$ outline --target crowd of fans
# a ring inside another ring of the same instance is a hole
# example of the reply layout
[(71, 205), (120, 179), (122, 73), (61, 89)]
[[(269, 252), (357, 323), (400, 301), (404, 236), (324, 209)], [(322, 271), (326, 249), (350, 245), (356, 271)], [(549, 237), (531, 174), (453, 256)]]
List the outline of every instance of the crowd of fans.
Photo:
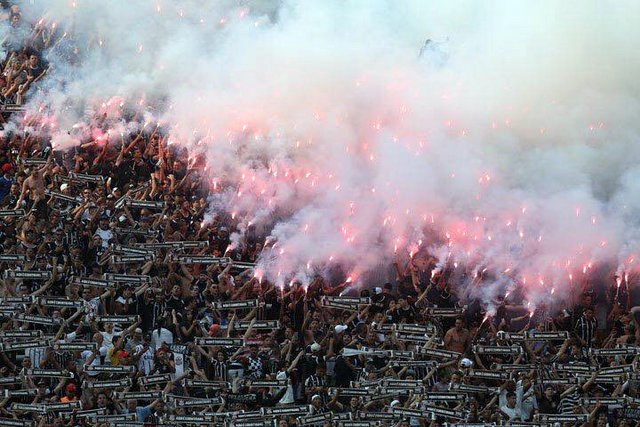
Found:
[[(266, 242), (256, 233), (248, 232), (239, 247), (227, 251), (237, 224), (228, 216), (204, 222), (209, 187), (185, 150), (170, 144), (158, 128), (123, 138), (120, 144), (88, 142), (70, 150), (53, 150), (49, 142), (18, 128), (0, 137), (0, 346), (0, 425), (226, 425), (243, 426), (336, 425), (433, 426), (459, 424), (566, 425), (621, 426), (640, 424), (637, 369), (640, 327), (634, 315), (628, 281), (617, 281), (608, 292), (595, 292), (588, 285), (576, 290), (576, 304), (538, 305), (531, 311), (516, 292), (491, 306), (459, 297), (448, 269), (432, 276), (433, 262), (421, 253), (406, 262), (396, 261), (397, 278), (390, 283), (365, 283), (356, 290), (348, 280), (338, 285), (318, 276), (310, 285), (295, 283), (283, 288), (256, 277), (251, 268)], [(5, 105), (17, 102), (46, 71), (41, 54), (51, 43), (50, 27), (34, 24), (28, 45), (16, 46), (9, 36), (0, 89)], [(23, 26), (18, 6), (7, 6), (3, 17), (16, 29)]]

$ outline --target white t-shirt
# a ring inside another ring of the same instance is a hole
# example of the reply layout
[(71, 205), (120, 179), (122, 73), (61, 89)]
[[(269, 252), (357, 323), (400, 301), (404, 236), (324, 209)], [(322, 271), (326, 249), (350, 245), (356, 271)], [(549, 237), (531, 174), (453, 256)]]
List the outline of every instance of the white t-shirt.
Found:
[(283, 371), (276, 374), (276, 379), (281, 380), (287, 379), (287, 390), (283, 396), (278, 403), (280, 405), (284, 405), (294, 403), (295, 400), (293, 386), (292, 388), (291, 382), (288, 378), (288, 374)]
[(100, 308), (101, 301), (100, 297), (95, 297), (90, 300), (86, 301), (87, 300), (83, 300), (83, 304), (85, 309), (87, 322), (88, 321), (92, 319), (90, 318), (97, 316)]
[(506, 405), (500, 408), (501, 411), (509, 417), (509, 421), (520, 420), (521, 420), (521, 412), (519, 407), (510, 408)]
[[(138, 368), (140, 372), (144, 373), (144, 375), (148, 375), (154, 366), (154, 354), (150, 347), (141, 356), (138, 361)], [(136, 354), (142, 351), (144, 347), (142, 343), (136, 346), (135, 351)]]
[(150, 346), (155, 352), (162, 344), (164, 342), (168, 344), (173, 344), (173, 334), (168, 330), (164, 328), (161, 328), (159, 333), (158, 329), (154, 329), (151, 334), (151, 341)]
[(101, 244), (104, 249), (107, 249), (109, 246), (109, 242), (113, 237), (113, 233), (110, 229), (104, 230), (98, 227), (98, 228), (95, 233), (95, 234), (100, 236), (102, 240)]
[[(99, 354), (92, 360), (91, 366), (102, 366), (102, 361), (100, 360), (104, 357), (105, 366), (110, 364), (110, 360), (106, 357), (108, 353), (108, 348), (104, 345), (99, 348)], [(84, 363), (92, 356), (93, 352), (88, 350), (86, 350), (81, 353), (81, 355)], [(99, 374), (99, 372), (88, 372), (87, 374), (90, 376), (95, 376)]]
[(109, 333), (105, 331), (101, 331), (100, 333), (103, 337), (104, 338), (103, 345), (107, 347), (107, 349), (112, 349), (110, 348), (114, 347), (113, 341), (113, 337), (115, 336), (119, 336), (120, 334), (116, 332), (110, 333)]

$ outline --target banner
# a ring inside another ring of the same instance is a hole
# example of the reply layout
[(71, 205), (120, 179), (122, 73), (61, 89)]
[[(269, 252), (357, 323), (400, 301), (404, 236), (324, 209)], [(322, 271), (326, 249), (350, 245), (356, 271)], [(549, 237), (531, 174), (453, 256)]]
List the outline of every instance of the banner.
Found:
[(441, 392), (428, 392), (423, 394), (423, 400), (430, 401), (463, 401), (467, 396), (463, 393)]
[(8, 389), (3, 390), (4, 396), (5, 398), (20, 397), (31, 397), (36, 396), (38, 392), (38, 391), (37, 387), (33, 389), (8, 390)]
[(128, 227), (115, 227), (115, 233), (119, 236), (132, 234), (145, 236), (150, 237), (156, 236), (159, 232), (156, 230), (147, 229), (147, 230)]
[(388, 412), (378, 412), (358, 411), (355, 417), (361, 420), (380, 421), (391, 421), (396, 420), (399, 418), (398, 416)]
[(546, 377), (543, 381), (545, 385), (571, 385), (578, 384), (578, 378), (572, 378), (550, 379), (546, 379)]
[(171, 422), (188, 424), (186, 423), (195, 424), (213, 424), (217, 422), (208, 415), (168, 415), (167, 420)]
[(64, 412), (61, 414), (63, 419), (70, 419), (73, 415), (77, 418), (94, 418), (98, 415), (102, 415), (106, 414), (106, 408), (95, 408), (97, 409), (81, 410), (77, 411), (74, 413), (68, 413)]
[(476, 345), (472, 348), (474, 352), (480, 354), (503, 355), (518, 355), (523, 353), (522, 347), (518, 346), (512, 346), (508, 347), (504, 346), (488, 346)]
[(212, 388), (227, 389), (231, 388), (231, 384), (229, 382), (221, 381), (197, 380), (187, 379), (183, 381), (186, 387), (195, 388)]
[[(272, 330), (280, 328), (280, 322), (277, 320), (263, 320), (261, 321), (255, 321), (253, 325), (251, 326), (253, 330)], [(234, 330), (247, 330), (251, 324), (251, 321), (236, 321), (234, 324)]]
[(595, 348), (591, 348), (589, 351), (590, 355), (597, 356), (607, 357), (608, 356), (620, 356), (635, 355), (640, 354), (640, 347), (627, 347), (625, 348), (603, 349)]
[(569, 338), (569, 334), (568, 331), (549, 332), (535, 331), (527, 331), (525, 334), (526, 340), (537, 341), (563, 341)]
[(196, 399), (192, 398), (185, 399), (176, 399), (173, 404), (177, 407), (193, 407), (214, 406), (221, 405), (223, 402), (221, 398)]
[(466, 417), (465, 413), (462, 411), (441, 407), (430, 405), (426, 405), (424, 410), (437, 416), (441, 416), (450, 418), (465, 419)]
[(138, 208), (142, 209), (143, 208), (151, 210), (157, 210), (161, 211), (166, 207), (166, 203), (163, 201), (154, 201), (138, 200), (125, 198), (124, 202), (125, 206), (133, 208)]
[(437, 365), (434, 360), (397, 360), (395, 361), (390, 361), (389, 363), (390, 367), (415, 367), (419, 366), (431, 368)]
[(78, 400), (64, 403), (45, 403), (45, 410), (48, 412), (59, 412), (64, 411), (66, 412), (71, 411), (74, 409), (81, 409), (82, 407), (81, 401)]
[(24, 209), (6, 210), (8, 209), (0, 209), (0, 217), (22, 217), (26, 214)]
[(81, 204), (85, 201), (82, 197), (76, 196), (71, 196), (58, 192), (47, 189), (45, 189), (44, 194), (47, 196), (52, 197), (56, 199), (76, 204)]
[(98, 423), (107, 423), (110, 425), (121, 425), (120, 422), (127, 421), (135, 421), (136, 414), (132, 413), (132, 414), (107, 415), (97, 415), (94, 420)]
[(4, 275), (5, 279), (12, 279), (35, 280), (48, 280), (52, 278), (52, 271), (24, 270), (5, 270)]
[(112, 255), (110, 258), (112, 264), (119, 264), (140, 263), (144, 263), (155, 259), (155, 255), (151, 254), (144, 254), (146, 255), (138, 254), (128, 254), (126, 255)]
[(387, 379), (382, 381), (382, 386), (387, 387), (419, 387), (424, 385), (422, 380), (411, 380), (391, 379)]
[(583, 373), (590, 374), (594, 372), (598, 369), (587, 365), (575, 364), (560, 364), (554, 363), (553, 366), (556, 371), (568, 373)]
[(366, 305), (371, 304), (371, 297), (363, 297), (341, 296), (324, 296), (323, 298), (327, 301), (335, 302), (340, 303), (351, 304)]
[(287, 387), (288, 383), (288, 380), (257, 380), (253, 381), (250, 381), (249, 384), (248, 384), (250, 388), (257, 388), (276, 387), (280, 388), (285, 387)]
[(457, 308), (448, 308), (428, 307), (426, 310), (428, 314), (433, 316), (452, 317), (456, 317), (462, 315), (466, 309), (466, 305), (465, 307)]
[(98, 389), (103, 388), (105, 389), (131, 387), (132, 382), (130, 378), (123, 378), (125, 379), (116, 380), (98, 381), (85, 383), (85, 387), (92, 389)]
[(214, 302), (213, 304), (215, 309), (220, 310), (244, 309), (255, 308), (259, 307), (259, 302), (258, 298), (253, 300), (226, 301), (220, 302)]
[(60, 326), (63, 322), (62, 318), (55, 319), (51, 317), (35, 315), (19, 314), (15, 318), (20, 321), (28, 323), (40, 324), (54, 326)]
[(108, 281), (120, 283), (138, 283), (142, 284), (151, 283), (151, 277), (148, 275), (135, 275), (117, 274), (113, 274), (105, 273), (104, 278)]
[(595, 405), (599, 403), (599, 404), (604, 405), (618, 405), (622, 406), (626, 404), (627, 399), (623, 397), (591, 397), (587, 398), (581, 398), (582, 405), (587, 406)]
[(435, 349), (421, 349), (419, 354), (425, 355), (436, 358), (455, 359), (461, 357), (461, 353), (456, 352), (452, 351)]
[(325, 421), (331, 421), (332, 417), (332, 413), (330, 412), (302, 417), (298, 417), (297, 420), (299, 425), (324, 424)]
[(44, 415), (46, 414), (46, 410), (43, 404), (29, 404), (17, 403), (13, 402), (10, 408), (13, 411), (19, 411), (32, 413), (36, 413)]
[(129, 324), (134, 324), (140, 320), (140, 315), (131, 315), (127, 316), (123, 315), (101, 315), (96, 317), (96, 321), (106, 323)]
[(169, 382), (173, 379), (172, 378), (170, 374), (156, 374), (158, 375), (154, 375), (143, 377), (138, 378), (138, 382), (143, 384), (144, 385), (148, 385), (164, 383)]
[(508, 372), (515, 371), (528, 371), (536, 368), (537, 367), (533, 364), (495, 364), (491, 367), (494, 369), (497, 370), (510, 371)]
[(35, 426), (35, 421), (17, 419), (0, 417), (0, 426), (5, 426), (26, 427), (31, 427)]
[(79, 300), (74, 301), (67, 298), (61, 297), (38, 297), (38, 304), (47, 307), (53, 307), (66, 308), (64, 307), (78, 308), (83, 307), (83, 302)]
[(525, 333), (518, 333), (510, 332), (498, 331), (497, 335), (500, 339), (504, 340), (519, 341), (523, 341), (527, 338)]
[(150, 249), (138, 248), (131, 247), (118, 244), (113, 247), (114, 251), (123, 253), (127, 254), (148, 255), (153, 255), (154, 251)]
[(583, 423), (587, 422), (588, 418), (588, 414), (573, 414), (569, 415), (555, 414), (534, 414), (534, 420), (537, 421), (552, 423), (562, 423), (567, 422), (574, 423), (576, 422)]
[(394, 334), (396, 339), (402, 341), (425, 343), (430, 341), (429, 337), (425, 335), (418, 335), (397, 331)]
[(48, 342), (45, 340), (38, 340), (34, 341), (23, 342), (1, 343), (0, 345), (0, 349), (5, 352), (16, 351), (20, 351), (28, 349), (37, 348), (43, 348), (48, 346)]
[(241, 394), (237, 393), (231, 393), (233, 394), (228, 394), (226, 397), (226, 401), (229, 403), (243, 403), (241, 404), (250, 403), (256, 403), (257, 401), (257, 395), (255, 394), (251, 394), (245, 393)]
[(197, 256), (199, 255), (178, 255), (173, 258), (178, 263), (187, 265), (190, 264), (215, 265), (224, 265), (228, 264), (231, 260), (227, 257)]
[(400, 332), (413, 333), (432, 335), (437, 332), (435, 327), (427, 325), (413, 324), (405, 324), (401, 323), (396, 325), (396, 330)]
[(196, 345), (201, 346), (214, 346), (237, 347), (244, 347), (244, 338), (219, 338), (211, 337), (213, 338), (205, 337), (196, 337), (195, 340)]
[(89, 365), (84, 367), (84, 370), (87, 372), (106, 373), (117, 374), (127, 374), (135, 372), (135, 367), (132, 365)]
[(261, 408), (262, 415), (283, 416), (281, 415), (294, 416), (307, 415), (310, 411), (310, 405), (301, 405), (303, 406), (298, 406), (284, 407), (286, 406), (278, 407), (265, 407)]
[(23, 331), (17, 330), (11, 331), (0, 331), (0, 338), (4, 339), (7, 338), (37, 338), (42, 337), (42, 330), (27, 330)]
[(609, 367), (601, 368), (598, 373), (598, 377), (602, 376), (613, 375), (618, 375), (626, 373), (630, 373), (635, 371), (635, 367), (632, 363), (627, 365), (622, 365), (614, 367)]
[(411, 393), (416, 394), (424, 394), (427, 390), (427, 388), (423, 386), (407, 387), (401, 387), (380, 387), (379, 392), (383, 394), (394, 395), (398, 395), (405, 396), (411, 394)]
[(494, 393), (500, 389), (493, 387), (493, 388), (485, 386), (481, 386), (464, 384), (453, 384), (450, 389), (458, 391), (465, 393), (478, 393), (487, 394)]
[(360, 308), (358, 304), (346, 303), (337, 302), (333, 301), (325, 300), (321, 300), (321, 306), (326, 308), (342, 310), (351, 311), (359, 311)]
[(11, 263), (19, 262), (23, 262), (27, 259), (24, 255), (18, 254), (0, 254), (0, 262)]
[(34, 302), (35, 301), (35, 297), (28, 295), (29, 296), (15, 297), (8, 297), (0, 298), (0, 302), (2, 303), (13, 304), (30, 304)]
[(93, 351), (97, 350), (97, 342), (64, 342), (62, 343), (54, 343), (53, 346), (54, 350), (61, 351)]
[(75, 276), (74, 283), (81, 286), (88, 286), (102, 288), (107, 288), (112, 284), (106, 280)]
[(100, 175), (95, 175), (80, 173), (73, 172), (69, 172), (69, 177), (74, 180), (95, 183), (104, 184), (105, 180), (104, 176)]
[(162, 399), (162, 392), (158, 391), (159, 392), (153, 392), (148, 391), (144, 392), (114, 392), (115, 397), (120, 400), (147, 400), (152, 401), (158, 399)]
[[(340, 391), (340, 397), (359, 397), (368, 396), (376, 393), (376, 389), (358, 388), (343, 388), (339, 390)], [(334, 396), (338, 392), (338, 389), (334, 388), (329, 388), (329, 395)]]

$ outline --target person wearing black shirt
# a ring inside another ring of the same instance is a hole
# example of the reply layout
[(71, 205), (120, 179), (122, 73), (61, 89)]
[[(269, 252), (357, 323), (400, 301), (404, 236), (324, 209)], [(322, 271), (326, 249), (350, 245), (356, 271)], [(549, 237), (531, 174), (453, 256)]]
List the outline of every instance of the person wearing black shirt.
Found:
[(181, 294), (182, 290), (180, 285), (176, 284), (172, 286), (171, 294), (166, 301), (166, 306), (169, 311), (173, 310), (180, 311), (184, 308), (184, 302), (181, 298)]
[(406, 297), (402, 296), (398, 298), (398, 306), (393, 314), (394, 322), (399, 323), (404, 321), (404, 323), (415, 323), (416, 313), (414, 307), (409, 305)]
[(439, 280), (435, 283), (430, 285), (426, 295), (427, 300), (433, 304), (438, 307), (453, 307), (455, 303), (455, 299), (452, 296), (448, 291), (446, 287), (446, 282), (443, 280)]
[(538, 403), (538, 409), (540, 413), (545, 414), (557, 414), (558, 410), (560, 399), (554, 387), (550, 385), (546, 385), (543, 393), (539, 396)]

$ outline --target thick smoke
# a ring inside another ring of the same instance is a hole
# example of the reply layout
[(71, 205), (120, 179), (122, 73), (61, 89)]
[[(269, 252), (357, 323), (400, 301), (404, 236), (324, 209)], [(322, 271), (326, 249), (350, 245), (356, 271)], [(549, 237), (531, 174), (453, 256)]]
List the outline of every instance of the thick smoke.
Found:
[[(35, 21), (42, 15), (75, 38), (80, 60), (69, 65), (69, 45), (62, 43), (48, 55), (54, 70), (33, 102), (34, 108), (44, 103), (56, 112), (61, 133), (53, 137), (63, 147), (76, 142), (65, 130), (86, 119), (88, 111), (115, 97), (148, 107), (150, 123), (157, 121), (170, 130), (172, 142), (206, 153), (212, 188), (211, 215), (228, 214), (244, 228), (251, 224), (269, 231), (271, 245), (265, 250), (260, 271), (279, 284), (295, 278), (303, 282), (332, 263), (340, 263), (355, 281), (374, 266), (418, 253), (434, 255), (440, 267), (467, 269), (461, 280), (470, 294), (478, 293), (475, 276), (487, 267), (497, 279), (484, 282), (480, 294), (486, 297), (510, 289), (512, 283), (524, 283), (533, 301), (566, 292), (598, 264), (609, 263), (623, 271), (632, 268), (638, 245), (640, 206), (639, 132), (640, 4), (636, 1), (442, 2), (369, 0), (277, 1), (126, 1), (52, 0), (24, 6)], [(116, 110), (113, 114), (113, 135), (118, 135), (124, 125)]]

